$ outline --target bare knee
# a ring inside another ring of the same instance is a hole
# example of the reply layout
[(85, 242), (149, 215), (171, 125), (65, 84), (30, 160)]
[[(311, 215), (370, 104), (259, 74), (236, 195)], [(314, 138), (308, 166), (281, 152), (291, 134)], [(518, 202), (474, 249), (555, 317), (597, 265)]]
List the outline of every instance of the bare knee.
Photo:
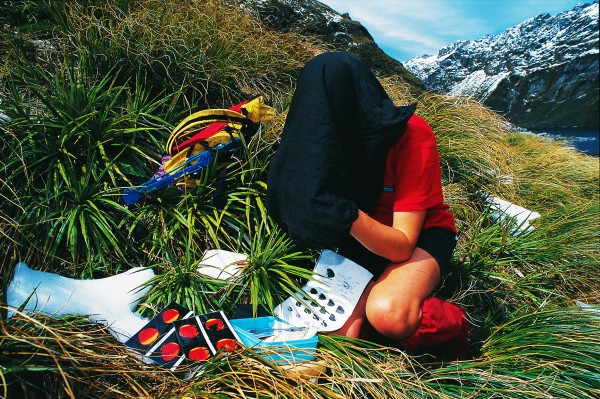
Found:
[(413, 334), (417, 329), (421, 322), (422, 314), (420, 301), (416, 300), (399, 301), (395, 298), (376, 296), (370, 296), (367, 302), (366, 309), (366, 315), (371, 325), (381, 334), (389, 338), (396, 339), (400, 339), (405, 338)]

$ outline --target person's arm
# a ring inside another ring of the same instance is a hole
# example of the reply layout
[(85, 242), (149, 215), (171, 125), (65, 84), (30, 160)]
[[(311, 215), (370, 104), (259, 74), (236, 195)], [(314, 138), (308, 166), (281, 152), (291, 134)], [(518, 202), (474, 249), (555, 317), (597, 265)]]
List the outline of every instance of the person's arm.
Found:
[(350, 230), (350, 234), (358, 241), (368, 249), (373, 252), (388, 259), (394, 263), (398, 263), (409, 259), (413, 252), (417, 241), (426, 215), (426, 211), (416, 211), (394, 212), (393, 217), (393, 226), (387, 226), (370, 217), (367, 213), (359, 210), (358, 218), (353, 223)]

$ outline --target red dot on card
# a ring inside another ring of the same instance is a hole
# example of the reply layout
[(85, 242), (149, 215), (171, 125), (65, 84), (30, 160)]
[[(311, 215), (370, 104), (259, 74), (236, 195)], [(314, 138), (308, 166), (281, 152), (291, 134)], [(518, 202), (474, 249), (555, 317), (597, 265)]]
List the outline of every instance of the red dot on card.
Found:
[(163, 321), (166, 323), (171, 323), (179, 318), (179, 312), (175, 309), (168, 309), (166, 310), (165, 310), (162, 316)]
[(138, 333), (138, 338), (141, 344), (144, 345), (148, 345), (155, 341), (159, 335), (158, 331), (154, 328), (146, 328)]
[(189, 324), (183, 324), (179, 329), (179, 335), (185, 338), (190, 338), (190, 339), (195, 337), (199, 334), (197, 330), (193, 325)]
[(173, 360), (179, 354), (180, 350), (180, 348), (178, 344), (174, 342), (169, 342), (162, 347), (161, 351), (163, 360), (168, 361)]
[(208, 319), (205, 324), (205, 327), (210, 330), (217, 331), (219, 331), (223, 329), (224, 325), (223, 321), (220, 319), (216, 319), (212, 318), (214, 319)]
[(235, 350), (237, 346), (237, 341), (234, 339), (228, 338), (224, 338), (218, 341), (217, 341), (216, 345), (217, 349), (221, 350), (221, 349), (226, 352), (230, 352)]
[(210, 353), (208, 349), (204, 347), (195, 347), (189, 351), (188, 356), (191, 360), (198, 361), (203, 361), (207, 360), (210, 356)]

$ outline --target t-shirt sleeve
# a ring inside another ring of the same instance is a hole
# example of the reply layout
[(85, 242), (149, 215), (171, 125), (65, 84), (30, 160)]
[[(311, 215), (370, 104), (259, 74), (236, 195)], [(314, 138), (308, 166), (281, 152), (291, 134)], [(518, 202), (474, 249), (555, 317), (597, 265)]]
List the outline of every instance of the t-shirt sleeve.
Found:
[(393, 212), (425, 210), (443, 203), (443, 196), (441, 180), (440, 159), (434, 134), (428, 124), (419, 117), (412, 119), (407, 127), (402, 145), (398, 147), (398, 152), (396, 158), (395, 173), (397, 182), (393, 207)]

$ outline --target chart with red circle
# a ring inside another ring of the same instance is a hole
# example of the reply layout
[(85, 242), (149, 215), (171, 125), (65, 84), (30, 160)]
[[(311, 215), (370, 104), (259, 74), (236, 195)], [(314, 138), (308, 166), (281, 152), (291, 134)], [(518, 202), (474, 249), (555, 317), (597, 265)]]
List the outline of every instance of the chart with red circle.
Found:
[(183, 365), (200, 364), (210, 359), (218, 352), (233, 352), (238, 346), (240, 340), (222, 310), (200, 315), (194, 315), (192, 311), (176, 303), (172, 303), (161, 311), (133, 336), (126, 342), (127, 346), (143, 354), (145, 358), (150, 360), (168, 369), (173, 370)]

